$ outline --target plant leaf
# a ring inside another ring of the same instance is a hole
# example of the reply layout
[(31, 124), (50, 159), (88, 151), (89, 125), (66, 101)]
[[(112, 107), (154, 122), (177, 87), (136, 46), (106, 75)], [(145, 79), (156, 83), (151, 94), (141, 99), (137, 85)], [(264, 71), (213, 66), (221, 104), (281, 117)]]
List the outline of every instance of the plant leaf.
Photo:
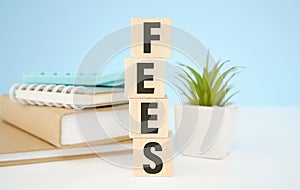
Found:
[[(197, 83), (200, 87), (201, 89), (202, 79), (202, 78), (200, 74), (197, 74), (199, 73), (192, 68), (192, 67), (185, 65), (181, 64), (181, 66), (185, 67), (192, 72), (193, 75), (195, 76)], [(189, 74), (185, 72), (187, 76), (188, 74), (189, 76)]]
[(195, 105), (197, 105), (197, 100), (194, 99), (188, 95), (187, 94), (179, 85), (175, 84), (174, 84), (181, 92), (188, 100), (190, 104)]
[[(203, 84), (202, 82), (203, 86), (203, 91), (202, 89), (203, 93), (202, 91), (203, 100), (203, 104), (209, 106), (207, 105), (211, 105), (211, 90), (208, 83), (207, 79), (204, 77), (203, 78)], [(204, 93), (206, 97), (207, 95), (207, 98), (204, 98)]]
[(232, 94), (225, 100), (221, 103), (221, 106), (225, 106), (228, 101), (234, 96), (240, 92), (238, 91)]
[(217, 91), (223, 82), (223, 81), (229, 73), (235, 71), (236, 69), (236, 67), (232, 67), (230, 68), (220, 75), (213, 87), (212, 90), (211, 94), (214, 95), (215, 95)]
[(214, 85), (215, 80), (219, 73), (222, 67), (228, 62), (230, 61), (228, 60), (226, 61), (225, 61), (221, 63), (221, 61), (218, 61), (215, 65), (211, 72), (210, 76), (210, 80), (209, 82), (211, 83), (209, 83), (211, 87)]

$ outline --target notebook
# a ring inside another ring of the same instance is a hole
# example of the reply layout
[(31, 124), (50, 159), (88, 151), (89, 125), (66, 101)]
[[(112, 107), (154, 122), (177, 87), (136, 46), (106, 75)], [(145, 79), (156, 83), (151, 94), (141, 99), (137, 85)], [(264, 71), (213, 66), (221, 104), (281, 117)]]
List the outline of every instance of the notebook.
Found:
[(6, 95), (0, 97), (1, 116), (3, 120), (17, 127), (58, 147), (71, 146), (75, 146), (78, 144), (88, 142), (123, 140), (129, 140), (128, 131), (129, 119), (128, 104), (102, 107), (96, 109), (76, 110), (54, 107), (48, 107), (29, 105), (25, 105), (12, 102)]
[(66, 160), (88, 158), (100, 156), (108, 156), (120, 154), (125, 154), (132, 153), (132, 145), (131, 141), (124, 141), (109, 143), (96, 144), (90, 147), (79, 146), (71, 148), (67, 147), (63, 149), (57, 148), (54, 146), (19, 129), (0, 120), (0, 166), (4, 166), (24, 164), (45, 162)]
[(103, 86), (110, 87), (123, 86), (124, 84), (124, 76), (122, 71), (117, 71), (113, 72), (110, 72), (102, 74), (94, 73), (58, 73), (36, 72), (23, 75), (22, 80), (23, 78), (23, 83), (30, 84), (49, 84), (64, 85), (85, 86)]
[(102, 106), (114, 104), (128, 103), (128, 97), (124, 93), (124, 88), (100, 87), (93, 87), (71, 86), (58, 85), (28, 84), (16, 84), (11, 87), (9, 94), (11, 100), (24, 104), (27, 104), (43, 106), (50, 106), (70, 108), (77, 109), (81, 109)]

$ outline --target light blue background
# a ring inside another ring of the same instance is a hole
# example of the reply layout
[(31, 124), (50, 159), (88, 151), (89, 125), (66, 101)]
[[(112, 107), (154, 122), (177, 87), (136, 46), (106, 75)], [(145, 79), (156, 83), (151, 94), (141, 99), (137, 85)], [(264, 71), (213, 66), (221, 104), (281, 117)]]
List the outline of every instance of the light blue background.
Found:
[(90, 47), (98, 40), (115, 30), (129, 25), (131, 17), (171, 17), (174, 25), (187, 31), (199, 38), (203, 43), (210, 47), (212, 53), (216, 59), (231, 59), (231, 64), (245, 66), (245, 70), (235, 81), (236, 87), (241, 93), (236, 96), (234, 101), (242, 105), (300, 105), (299, 73), (300, 67), (299, 59), (300, 51), (300, 3), (296, 0), (286, 0), (282, 1), (272, 0), (255, 0), (241, 1), (237, 0), (211, 1), (182, 1), (178, 2), (166, 0), (138, 1), (53, 1), (26, 1), (0, 0), (0, 60), (1, 64), (0, 77), (0, 93), (7, 93), (10, 86), (17, 82), (21, 82), (22, 74), (34, 71), (63, 72), (75, 72), (81, 60)]

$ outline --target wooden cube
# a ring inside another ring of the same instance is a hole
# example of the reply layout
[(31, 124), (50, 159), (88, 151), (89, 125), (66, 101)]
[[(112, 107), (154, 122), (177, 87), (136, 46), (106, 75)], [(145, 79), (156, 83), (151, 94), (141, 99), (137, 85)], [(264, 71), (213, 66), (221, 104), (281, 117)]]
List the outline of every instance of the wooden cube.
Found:
[(134, 176), (173, 176), (173, 143), (172, 134), (170, 131), (168, 138), (160, 139), (133, 139), (133, 148), (134, 170)]
[(164, 58), (171, 57), (171, 40), (172, 36), (171, 23), (171, 18), (132, 18), (131, 23), (131, 57), (153, 57)]
[(169, 107), (168, 98), (166, 97), (161, 99), (129, 99), (129, 106), (130, 124), (129, 122), (130, 127), (129, 136), (132, 138), (168, 138), (168, 117)]
[(129, 98), (164, 98), (165, 95), (164, 90), (164, 59), (144, 58), (129, 58), (125, 60), (125, 92)]

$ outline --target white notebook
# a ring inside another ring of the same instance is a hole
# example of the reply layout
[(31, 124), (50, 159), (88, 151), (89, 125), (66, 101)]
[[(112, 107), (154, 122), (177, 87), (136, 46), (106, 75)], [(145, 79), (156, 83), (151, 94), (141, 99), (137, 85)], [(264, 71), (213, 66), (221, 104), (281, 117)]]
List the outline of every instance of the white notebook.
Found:
[(129, 113), (128, 109), (121, 109), (119, 110), (108, 111), (96, 112), (91, 112), (72, 114), (68, 114), (63, 116), (61, 122), (61, 141), (62, 145), (67, 145), (78, 144), (80, 143), (98, 141), (108, 139), (128, 136), (129, 117)]
[(24, 84), (16, 84), (11, 87), (9, 95), (11, 100), (19, 103), (43, 106), (51, 106), (78, 109), (88, 108), (109, 105), (119, 104), (128, 102), (128, 98), (125, 94), (123, 88), (107, 87), (91, 87), (75, 86), (53, 85)]

